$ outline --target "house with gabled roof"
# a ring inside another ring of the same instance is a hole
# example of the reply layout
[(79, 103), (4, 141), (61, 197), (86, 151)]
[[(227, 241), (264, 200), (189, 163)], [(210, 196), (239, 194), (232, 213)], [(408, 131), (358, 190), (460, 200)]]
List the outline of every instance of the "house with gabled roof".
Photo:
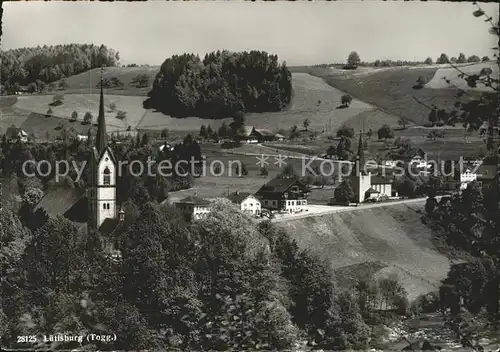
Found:
[(211, 209), (211, 203), (209, 200), (199, 197), (196, 192), (193, 196), (188, 196), (174, 203), (176, 208), (180, 210), (184, 214), (188, 220), (197, 220), (201, 219), (205, 217), (210, 213)]
[(261, 214), (261, 204), (259, 199), (252, 194), (248, 192), (241, 192), (237, 191), (227, 196), (230, 201), (238, 206), (242, 212), (248, 213), (256, 216)]
[(255, 195), (260, 200), (262, 208), (270, 210), (284, 211), (289, 213), (293, 213), (307, 210), (307, 198), (310, 192), (308, 187), (297, 177), (293, 177), (289, 178), (277, 178), (273, 179), (259, 189)]

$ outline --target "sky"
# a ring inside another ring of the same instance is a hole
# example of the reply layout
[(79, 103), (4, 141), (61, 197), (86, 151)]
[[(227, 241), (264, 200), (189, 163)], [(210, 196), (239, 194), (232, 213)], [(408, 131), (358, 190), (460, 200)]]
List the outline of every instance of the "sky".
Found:
[[(492, 56), (496, 37), (488, 33), (488, 23), (471, 15), (476, 8), (470, 3), (432, 2), (392, 2), (364, 1), (310, 2), (242, 2), (236, 1), (158, 2), (41, 2), (4, 2), (2, 49), (73, 43), (103, 44), (120, 52), (122, 65), (132, 63), (158, 65), (172, 55), (186, 52), (203, 54), (219, 49), (234, 51), (251, 50), (264, 50), (277, 55), (290, 66), (345, 62), (350, 51), (358, 51), (362, 61), (373, 61), (377, 59), (408, 60), (424, 60), (430, 55), (434, 60), (444, 51), (451, 57), (463, 52), (467, 55)], [(499, 4), (480, 4), (489, 15), (498, 18)]]

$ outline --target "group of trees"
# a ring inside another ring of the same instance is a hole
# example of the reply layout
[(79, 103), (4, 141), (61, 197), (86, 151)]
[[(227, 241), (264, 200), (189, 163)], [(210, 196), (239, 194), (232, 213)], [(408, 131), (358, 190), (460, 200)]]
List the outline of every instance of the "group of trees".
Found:
[[(157, 147), (153, 146), (146, 132), (134, 140), (129, 137), (120, 138), (112, 137), (111, 146), (118, 160), (128, 161), (129, 164), (123, 164), (121, 174), (117, 181), (117, 196), (120, 201), (125, 201), (133, 194), (133, 190), (137, 189), (139, 193), (147, 193), (146, 199), (162, 200), (166, 198), (168, 192), (192, 187), (193, 177), (191, 170), (195, 170), (196, 174), (201, 174), (201, 148), (191, 135), (186, 136), (183, 142), (175, 145), (172, 150), (165, 148), (161, 151), (156, 151)], [(93, 135), (90, 128), (87, 141), (78, 139), (76, 134), (62, 128), (60, 132), (61, 136), (58, 142), (47, 145), (38, 143), (10, 143), (4, 135), (0, 144), (0, 168), (4, 178), (15, 177), (17, 183), (23, 188), (25, 183), (37, 177), (27, 177), (22, 171), (22, 164), (28, 160), (40, 161), (47, 160), (52, 166), (52, 173), (45, 177), (40, 177), (40, 181), (45, 188), (53, 181), (56, 161), (61, 160), (74, 161), (79, 168), (89, 157), (90, 149), (93, 144)], [(151, 169), (155, 176), (147, 175), (146, 171), (141, 177), (131, 176), (128, 166), (133, 160), (139, 160), (146, 166), (149, 157), (155, 161)], [(172, 176), (161, 176), (157, 171), (156, 167), (163, 160), (168, 160), (174, 165), (181, 160), (187, 162), (177, 170), (172, 170)], [(84, 170), (82, 179), (77, 183), (75, 170), (70, 170), (67, 180), (72, 187), (85, 187), (88, 177), (88, 166)], [(196, 164), (191, 166), (192, 161)]]
[[(73, 224), (62, 217), (44, 219), (41, 225), (31, 230), (26, 224), (27, 218), (10, 209), (3, 209), (0, 215), (0, 234), (2, 261), (2, 291), (5, 301), (0, 310), (2, 346), (20, 347), (15, 336), (34, 335), (38, 337), (37, 343), (23, 343), (22, 347), (62, 349), (82, 348), (77, 342), (44, 343), (39, 333), (50, 334), (69, 332), (73, 335), (102, 334), (117, 334), (116, 342), (84, 341), (83, 346), (87, 350), (106, 349), (259, 350), (290, 349), (299, 341), (306, 340), (312, 345), (328, 349), (365, 349), (370, 336), (370, 330), (362, 315), (370, 305), (361, 293), (343, 291), (336, 286), (328, 266), (312, 253), (300, 249), (284, 230), (265, 221), (256, 227), (252, 219), (226, 200), (214, 202), (211, 216), (188, 226), (176, 209), (147, 201), (141, 203), (129, 202), (123, 228), (116, 240), (123, 256), (118, 260), (112, 260), (102, 248), (104, 237), (97, 233), (86, 236)], [(23, 201), (28, 208), (32, 197), (24, 197)], [(386, 301), (392, 302), (389, 288)]]
[(17, 91), (20, 85), (29, 85), (28, 89), (33, 92), (38, 91), (42, 91), (47, 88), (46, 84), (62, 79), (66, 77), (84, 72), (93, 68), (105, 66), (115, 66), (119, 58), (119, 53), (103, 45), (99, 46), (88, 44), (67, 44), (69, 45), (43, 46), (8, 50), (2, 53), (2, 62), (0, 68), (0, 82), (6, 91), (10, 93)]
[(277, 56), (260, 51), (256, 51), (236, 53), (225, 51), (217, 51), (206, 55), (202, 61), (197, 55), (191, 54), (176, 55), (165, 60), (153, 83), (153, 88), (149, 94), (150, 98), (145, 103), (145, 108), (154, 108), (171, 115), (180, 117), (197, 116), (204, 118), (215, 118), (234, 117), (237, 113), (254, 112), (279, 111), (291, 102), (292, 88), (291, 74), (285, 63), (279, 64)]
[[(476, 55), (472, 55), (467, 58), (466, 57), (464, 53), (460, 53), (458, 57), (453, 57), (449, 58), (447, 54), (443, 53), (436, 59), (436, 64), (445, 64), (450, 62), (453, 63), (459, 63), (457, 64), (466, 63), (474, 63), (482, 61), (488, 61), (491, 59), (487, 56), (483, 56), (481, 59)], [(426, 61), (426, 63), (432, 64), (432, 59), (428, 58)]]
[[(359, 55), (356, 51), (352, 51), (348, 56), (346, 64), (344, 65), (344, 69), (355, 69), (359, 66), (389, 67), (406, 66), (412, 66), (424, 64), (429, 65), (433, 64), (434, 62), (432, 58), (428, 57), (423, 61), (394, 60), (387, 59), (383, 60), (378, 59), (373, 62), (362, 62)], [(447, 54), (443, 53), (435, 61), (436, 64), (444, 64), (450, 61), (453, 63), (473, 63), (483, 61), (483, 62), (491, 60), (488, 56), (484, 56), (481, 58), (476, 55), (472, 55), (466, 58), (465, 53), (460, 53), (458, 57), (453, 57), (449, 59)]]

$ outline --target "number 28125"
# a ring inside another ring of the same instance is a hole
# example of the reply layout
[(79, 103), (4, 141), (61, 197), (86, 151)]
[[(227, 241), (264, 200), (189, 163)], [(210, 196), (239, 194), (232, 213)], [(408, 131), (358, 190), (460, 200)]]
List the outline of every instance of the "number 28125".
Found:
[(33, 335), (25, 335), (23, 336), (17, 336), (17, 343), (33, 343), (37, 342), (37, 337)]

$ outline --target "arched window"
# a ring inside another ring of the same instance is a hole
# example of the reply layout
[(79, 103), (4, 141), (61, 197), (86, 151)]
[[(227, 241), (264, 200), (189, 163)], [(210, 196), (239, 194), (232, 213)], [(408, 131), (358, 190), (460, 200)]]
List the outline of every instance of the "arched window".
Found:
[(110, 175), (111, 173), (108, 167), (107, 166), (104, 170), (103, 183), (105, 185), (110, 185), (111, 176)]
[(106, 203), (103, 204), (103, 209), (106, 209)]

